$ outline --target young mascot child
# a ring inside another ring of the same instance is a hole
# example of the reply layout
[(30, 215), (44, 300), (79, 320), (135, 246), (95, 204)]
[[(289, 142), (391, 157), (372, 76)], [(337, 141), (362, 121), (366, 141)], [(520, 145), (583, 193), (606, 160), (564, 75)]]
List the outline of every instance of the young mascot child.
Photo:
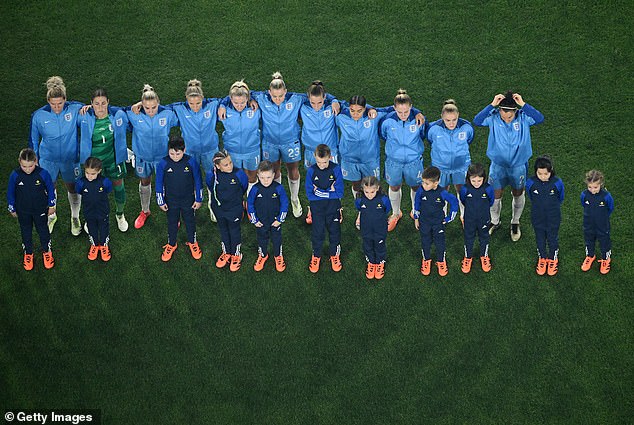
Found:
[(202, 180), (198, 162), (195, 158), (185, 154), (185, 142), (181, 136), (172, 136), (168, 143), (168, 154), (159, 163), (156, 169), (156, 197), (160, 209), (167, 212), (168, 226), (168, 242), (163, 248), (162, 261), (169, 261), (177, 247), (177, 236), (179, 221), (182, 217), (186, 227), (188, 240), (187, 245), (190, 249), (192, 257), (197, 260), (201, 258), (202, 252), (196, 239), (196, 232), (195, 211), (199, 209), (202, 203), (203, 196), (202, 191)]
[(207, 173), (206, 182), (212, 197), (211, 206), (217, 221), (222, 243), (222, 251), (216, 263), (217, 268), (224, 268), (229, 262), (232, 273), (238, 271), (241, 265), (242, 255), (240, 250), (241, 244), (241, 232), (240, 223), (244, 212), (243, 205), (243, 199), (248, 186), (248, 178), (243, 170), (234, 168), (231, 157), (224, 149), (214, 155), (213, 159), (214, 167)]
[(367, 176), (362, 179), (361, 183), (362, 191), (359, 196), (355, 201), (355, 206), (360, 214), (360, 228), (363, 241), (363, 249), (367, 262), (366, 277), (369, 279), (382, 279), (384, 275), (384, 268), (387, 251), (386, 247), (387, 227), (387, 215), (391, 210), (391, 205), (388, 197), (381, 192), (378, 178), (373, 176)]
[(276, 271), (280, 272), (284, 271), (286, 267), (282, 253), (282, 236), (281, 225), (286, 218), (288, 210), (288, 198), (282, 185), (274, 180), (274, 165), (266, 160), (259, 163), (257, 175), (259, 182), (253, 186), (247, 198), (247, 206), (250, 222), (255, 225), (258, 243), (258, 257), (254, 266), (254, 271), (261, 271), (269, 257), (268, 252), (269, 237), (271, 239), (273, 247)]
[(465, 255), (462, 262), (462, 269), (463, 273), (469, 273), (471, 269), (473, 253), (473, 248), (476, 236), (479, 240), (481, 265), (484, 272), (488, 272), (492, 269), (488, 251), (490, 237), (489, 233), (490, 221), (490, 208), (493, 204), (494, 200), (494, 191), (491, 185), (486, 182), (486, 171), (483, 165), (479, 163), (469, 165), (467, 172), (465, 185), (462, 186), (459, 193), (459, 197), (464, 207), (464, 237), (465, 241), (464, 245)]
[(344, 190), (343, 178), (340, 166), (331, 161), (331, 150), (326, 144), (319, 144), (315, 150), (315, 164), (307, 169), (305, 188), (312, 215), (312, 244), (313, 252), (309, 268), (312, 273), (318, 272), (326, 229), (328, 229), (330, 241), (330, 257), (332, 270), (338, 273), (342, 268), (340, 257), (340, 246), (341, 230), (340, 226), (341, 216), (341, 200)]
[[(426, 276), (431, 273), (431, 248), (432, 242), (436, 245), (437, 259), (436, 265), (440, 276), (446, 276), (448, 272), (446, 261), (445, 236), (445, 225), (454, 219), (459, 209), (457, 198), (439, 186), (441, 171), (436, 167), (431, 166), (425, 169), (422, 174), (422, 183), (416, 192), (414, 213), (415, 225), (420, 232), (423, 258), (421, 268), (421, 273)], [(447, 201), (451, 210), (445, 218), (444, 208)]]
[(90, 156), (85, 162), (84, 169), (84, 175), (75, 182), (77, 193), (82, 196), (82, 202), (84, 206), (84, 217), (87, 227), (89, 235), (90, 247), (88, 254), (88, 260), (95, 261), (100, 253), (102, 261), (108, 262), (112, 256), (109, 247), (109, 218), (110, 208), (108, 195), (113, 189), (113, 185), (110, 179), (102, 175), (103, 163), (99, 158)]
[(29, 148), (21, 150), (19, 154), (19, 166), (11, 173), (7, 192), (8, 210), (13, 217), (17, 217), (20, 225), (24, 255), (23, 264), (25, 270), (32, 270), (34, 262), (33, 253), (32, 230), (34, 225), (39, 235), (45, 269), (51, 269), (54, 265), (54, 259), (51, 251), (50, 236), (48, 225), (48, 217), (55, 213), (56, 206), (55, 189), (54, 184), (49, 173), (38, 165), (35, 151)]
[(595, 248), (596, 240), (599, 240), (601, 256), (600, 263), (600, 270), (601, 274), (606, 274), (610, 271), (611, 253), (610, 224), (609, 218), (614, 208), (614, 201), (611, 195), (604, 187), (604, 176), (602, 172), (597, 170), (591, 170), (586, 175), (585, 181), (588, 188), (581, 193), (581, 204), (583, 208), (583, 225), (586, 255), (581, 267), (582, 271), (586, 272), (589, 271), (595, 259)]
[(535, 175), (526, 180), (526, 189), (532, 204), (531, 213), (532, 222), (535, 233), (539, 258), (536, 269), (537, 274), (553, 276), (558, 273), (558, 252), (559, 248), (558, 233), (561, 221), (561, 204), (564, 199), (564, 184), (555, 174), (551, 158), (545, 155), (537, 158), (534, 165)]

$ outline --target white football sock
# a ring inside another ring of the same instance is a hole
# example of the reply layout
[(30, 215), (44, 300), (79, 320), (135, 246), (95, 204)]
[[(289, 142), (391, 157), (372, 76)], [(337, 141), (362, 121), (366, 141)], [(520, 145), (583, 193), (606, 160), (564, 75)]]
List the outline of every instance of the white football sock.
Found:
[(388, 195), (392, 208), (392, 213), (393, 215), (397, 215), (401, 212), (401, 208), (400, 206), (401, 204), (402, 192), (400, 188), (398, 191), (394, 191), (390, 188), (388, 191)]
[(81, 205), (81, 196), (80, 194), (68, 192), (68, 198), (70, 206), (72, 219), (73, 218), (79, 218), (79, 214)]
[(522, 214), (525, 204), (525, 194), (523, 193), (519, 196), (513, 196), (512, 205), (512, 215), (511, 224), (519, 224), (520, 218)]
[(139, 183), (139, 191), (141, 206), (142, 211), (146, 213), (150, 211), (151, 187), (151, 184), (144, 186)]
[(494, 226), (500, 223), (501, 204), (502, 199), (501, 198), (499, 199), (495, 199), (493, 204), (490, 208), (491, 218), (491, 222)]
[(298, 197), (300, 186), (300, 181), (299, 177), (297, 180), (291, 180), (288, 176), (288, 180), (290, 192), (290, 197), (292, 201), (297, 202), (299, 198)]

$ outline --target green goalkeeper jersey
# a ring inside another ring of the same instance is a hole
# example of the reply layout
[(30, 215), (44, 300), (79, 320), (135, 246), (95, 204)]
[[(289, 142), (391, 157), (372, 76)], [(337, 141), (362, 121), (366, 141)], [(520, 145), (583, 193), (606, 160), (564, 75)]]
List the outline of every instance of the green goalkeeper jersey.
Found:
[(104, 168), (115, 166), (114, 134), (109, 116), (101, 119), (96, 119), (92, 139), (92, 155), (102, 160)]

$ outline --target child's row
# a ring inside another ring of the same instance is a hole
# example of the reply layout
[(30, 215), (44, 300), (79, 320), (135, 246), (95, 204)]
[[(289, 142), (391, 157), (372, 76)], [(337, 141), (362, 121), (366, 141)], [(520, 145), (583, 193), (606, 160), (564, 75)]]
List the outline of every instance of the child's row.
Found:
[[(169, 140), (169, 154), (160, 161), (156, 170), (156, 197), (159, 207), (167, 213), (168, 237), (162, 256), (162, 261), (169, 261), (177, 247), (177, 234), (181, 221), (185, 225), (190, 253), (197, 260), (203, 255), (196, 239), (195, 211), (203, 204), (202, 178), (199, 166), (193, 158), (185, 153), (185, 143), (179, 135)], [(19, 220), (24, 250), (24, 269), (33, 269), (32, 226), (39, 232), (46, 269), (54, 265), (50, 247), (50, 233), (46, 217), (54, 212), (56, 203), (54, 185), (47, 171), (38, 166), (34, 151), (27, 148), (20, 151), (18, 168), (11, 174), (8, 191), (9, 212)], [(341, 199), (345, 190), (341, 167), (332, 161), (332, 152), (326, 144), (319, 144), (314, 152), (315, 164), (307, 169), (305, 189), (310, 206), (312, 222), (312, 254), (308, 269), (315, 274), (319, 269), (325, 235), (329, 235), (331, 268), (336, 272), (341, 270)], [(210, 204), (217, 221), (223, 250), (215, 265), (220, 268), (228, 265), (232, 272), (241, 268), (241, 223), (244, 213), (244, 200), (249, 181), (244, 171), (234, 166), (231, 156), (224, 150), (216, 153), (212, 160), (213, 165), (206, 175), (206, 184), (210, 194)], [(542, 156), (535, 161), (533, 176), (528, 179), (526, 185), (532, 204), (532, 222), (536, 237), (538, 255), (537, 274), (555, 275), (558, 270), (558, 233), (561, 220), (560, 206), (564, 198), (564, 185), (556, 175), (550, 157)], [(440, 187), (441, 171), (432, 165), (422, 172), (422, 183), (417, 189), (411, 215), (420, 234), (422, 250), (421, 274), (431, 274), (431, 249), (435, 244), (438, 273), (443, 277), (448, 273), (445, 245), (445, 225), (454, 220), (458, 212), (458, 198)], [(258, 180), (245, 198), (249, 220), (257, 228), (258, 258), (254, 266), (255, 271), (262, 270), (269, 257), (268, 245), (271, 240), (276, 270), (283, 271), (286, 267), (282, 252), (282, 224), (286, 219), (289, 203), (282, 185), (274, 180), (273, 163), (260, 161), (257, 174)], [(470, 164), (465, 183), (458, 194), (464, 208), (464, 253), (462, 272), (470, 273), (476, 236), (479, 240), (479, 256), (483, 271), (490, 272), (489, 239), (493, 229), (490, 211), (494, 201), (494, 191), (486, 179), (486, 172), (482, 164)], [(387, 252), (388, 216), (391, 209), (388, 197), (382, 194), (378, 179), (372, 175), (362, 179), (362, 188), (355, 202), (367, 265), (366, 277), (380, 279), (384, 276)], [(85, 164), (84, 174), (75, 184), (83, 198), (85, 219), (90, 242), (88, 258), (94, 261), (99, 255), (105, 261), (110, 260), (109, 237), (109, 192), (113, 190), (111, 181), (102, 175), (102, 161), (90, 156)], [(604, 178), (600, 171), (592, 170), (586, 176), (587, 189), (581, 193), (586, 256), (581, 269), (588, 272), (595, 258), (595, 245), (598, 238), (601, 252), (601, 274), (609, 272), (611, 251), (609, 218), (614, 206), (612, 196), (603, 188)]]
[[(405, 90), (398, 90), (392, 106), (373, 108), (362, 94), (351, 96), (348, 101), (340, 101), (326, 91), (323, 83), (314, 80), (303, 94), (289, 92), (280, 73), (275, 72), (266, 91), (253, 91), (241, 80), (230, 87), (228, 96), (223, 98), (205, 98), (200, 80), (188, 81), (184, 101), (162, 106), (158, 95), (151, 86), (145, 85), (139, 103), (125, 108), (111, 106), (105, 89), (97, 89), (92, 93), (90, 105), (66, 101), (66, 88), (61, 78), (52, 76), (47, 82), (47, 104), (33, 113), (29, 144), (36, 152), (41, 166), (49, 172), (54, 181), (60, 173), (67, 185), (71, 215), (71, 232), (77, 236), (81, 231), (79, 216), (81, 197), (73, 185), (81, 163), (92, 155), (103, 161), (104, 175), (112, 180), (115, 194), (117, 225), (123, 232), (129, 227), (123, 212), (127, 194), (122, 184), (128, 155), (127, 132), (131, 132), (135, 171), (140, 180), (139, 187), (141, 210), (134, 222), (135, 228), (142, 228), (150, 215), (151, 181), (159, 161), (167, 154), (170, 129), (176, 126), (180, 128), (189, 155), (205, 170), (211, 169), (214, 155), (219, 150), (219, 137), (216, 131), (217, 121), (223, 125), (222, 144), (237, 166), (245, 171), (248, 178), (248, 191), (257, 181), (258, 164), (261, 158), (273, 162), (274, 180), (281, 183), (280, 167), (283, 161), (286, 165), (291, 208), (295, 218), (304, 215), (298, 195), (301, 187), (299, 165), (303, 154), (305, 169), (315, 164), (314, 151), (319, 144), (327, 144), (331, 150), (333, 161), (340, 165), (343, 179), (351, 182), (353, 196), (359, 193), (363, 176), (380, 177), (383, 164), (391, 210), (387, 231), (393, 230), (401, 217), (402, 184), (408, 185), (412, 208), (424, 168), (422, 161), (426, 138), (431, 148), (431, 165), (441, 170), (440, 186), (444, 188), (454, 185), (458, 193), (465, 182), (466, 171), (471, 161), (469, 149), (474, 137), (474, 130), (470, 122), (462, 118), (454, 100), (445, 101), (437, 121), (427, 121)], [(526, 165), (532, 154), (530, 127), (543, 121), (544, 115), (523, 100), (520, 94), (510, 91), (497, 95), (473, 120), (475, 125), (489, 127), (487, 154), (491, 161), (490, 181), (495, 191), (495, 200), (491, 210), (493, 226), (499, 227), (502, 195), (505, 186), (511, 186), (513, 194), (513, 216), (511, 220), (511, 239), (518, 240), (521, 236), (519, 221), (523, 208)], [(380, 163), (381, 138), (385, 141), (385, 164)], [(310, 210), (305, 216), (307, 223), (312, 221)], [(57, 215), (51, 214), (49, 221), (54, 224)]]

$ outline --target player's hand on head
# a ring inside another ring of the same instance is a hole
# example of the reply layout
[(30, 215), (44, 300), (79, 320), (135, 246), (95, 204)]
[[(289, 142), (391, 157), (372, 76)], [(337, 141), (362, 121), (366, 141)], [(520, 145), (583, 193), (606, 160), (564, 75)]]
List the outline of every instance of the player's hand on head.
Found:
[(513, 98), (518, 105), (519, 107), (523, 107), (525, 103), (525, 102), (522, 97), (519, 93), (514, 93), (513, 96)]
[(500, 103), (505, 97), (505, 95), (503, 94), (497, 94), (491, 103), (492, 106), (497, 107)]

